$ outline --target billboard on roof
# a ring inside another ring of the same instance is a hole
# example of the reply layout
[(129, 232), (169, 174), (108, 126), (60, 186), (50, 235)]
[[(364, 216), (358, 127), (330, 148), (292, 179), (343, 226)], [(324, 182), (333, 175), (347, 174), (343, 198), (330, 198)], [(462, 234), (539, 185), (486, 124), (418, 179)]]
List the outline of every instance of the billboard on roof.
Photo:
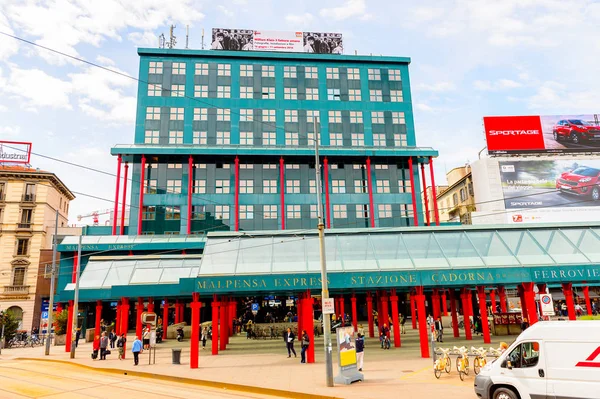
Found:
[(343, 53), (343, 39), (341, 33), (321, 32), (283, 31), (272, 31), (222, 28), (212, 28), (212, 36), (211, 49), (216, 50), (243, 51), (264, 51), (295, 52), (341, 54)]
[(28, 164), (30, 163), (32, 142), (0, 141), (0, 163)]
[(539, 153), (579, 153), (600, 152), (600, 114), (583, 114), (581, 115), (553, 115), (541, 116), (537, 115), (523, 116), (488, 116), (483, 119), (488, 151), (492, 155)]

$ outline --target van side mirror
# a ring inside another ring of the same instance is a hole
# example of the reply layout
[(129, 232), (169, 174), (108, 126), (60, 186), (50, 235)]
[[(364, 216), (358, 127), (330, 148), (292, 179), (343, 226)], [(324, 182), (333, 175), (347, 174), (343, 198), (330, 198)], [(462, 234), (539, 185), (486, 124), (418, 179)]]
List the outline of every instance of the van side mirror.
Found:
[(507, 366), (507, 360), (505, 360), (507, 359), (503, 360), (500, 367), (502, 368), (506, 368)]
[(513, 369), (511, 361), (507, 361), (507, 367), (510, 371), (511, 370)]

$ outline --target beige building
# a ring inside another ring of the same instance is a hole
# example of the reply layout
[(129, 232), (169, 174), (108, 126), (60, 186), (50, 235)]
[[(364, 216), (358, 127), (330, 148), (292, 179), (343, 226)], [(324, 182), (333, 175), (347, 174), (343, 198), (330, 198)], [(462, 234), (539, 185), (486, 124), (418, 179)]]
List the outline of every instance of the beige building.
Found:
[(67, 227), (69, 202), (75, 198), (73, 194), (55, 174), (20, 166), (0, 166), (0, 310), (10, 309), (21, 321), (20, 329), (28, 330), (39, 325), (39, 320), (34, 320), (34, 313), (38, 313), (35, 307), (35, 297), (40, 259), (40, 250), (48, 248), (47, 229), (54, 226), (56, 210), (59, 210), (59, 227)]
[[(429, 212), (430, 222), (431, 225), (435, 225), (435, 219), (434, 198), (433, 193), (432, 186), (428, 186), (426, 189), (427, 199), (427, 204)], [(439, 199), (439, 195), (445, 191), (449, 186), (440, 186), (436, 185), (436, 194)], [(425, 210), (425, 199), (424, 192), (421, 192), (421, 201), (423, 205), (423, 210)], [(443, 219), (441, 214), (440, 205), (438, 204), (439, 213), (440, 217), (440, 222), (447, 222), (447, 219)]]
[(457, 167), (453, 169), (446, 174), (448, 184), (448, 188), (437, 196), (440, 210), (440, 219), (444, 221), (459, 222), (462, 224), (472, 224), (471, 217), (471, 213), (475, 211), (475, 202), (471, 170), (470, 166)]

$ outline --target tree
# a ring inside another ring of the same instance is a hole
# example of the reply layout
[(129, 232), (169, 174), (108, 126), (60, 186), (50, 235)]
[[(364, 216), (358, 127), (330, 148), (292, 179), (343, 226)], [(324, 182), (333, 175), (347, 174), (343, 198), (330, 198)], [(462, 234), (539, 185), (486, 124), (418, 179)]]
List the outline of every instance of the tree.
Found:
[(0, 333), (2, 330), (3, 325), (4, 327), (4, 337), (6, 343), (13, 338), (18, 330), (19, 322), (10, 311), (0, 312)]
[(66, 333), (68, 321), (68, 310), (64, 309), (61, 313), (56, 312), (54, 315), (54, 331), (56, 335), (62, 335)]

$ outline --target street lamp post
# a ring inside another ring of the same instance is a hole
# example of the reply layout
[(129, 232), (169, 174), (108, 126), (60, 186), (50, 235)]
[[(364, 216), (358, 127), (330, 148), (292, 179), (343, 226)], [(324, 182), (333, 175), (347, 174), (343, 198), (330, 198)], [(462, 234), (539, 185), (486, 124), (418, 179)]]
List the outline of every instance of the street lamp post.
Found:
[[(318, 226), (320, 253), (322, 292), (321, 295), (322, 299), (322, 303), (329, 298), (326, 263), (326, 258), (324, 232), (324, 224), (322, 200), (320, 167), (319, 152), (319, 134), (317, 118), (318, 117), (314, 116), (315, 156), (316, 185), (317, 199)], [(330, 316), (322, 314), (323, 324), (324, 346), (326, 370), (326, 385), (333, 388), (332, 346), (331, 339), (331, 333)]]
[(78, 307), (79, 287), (80, 277), (79, 279), (81, 261), (82, 261), (81, 255), (82, 243), (82, 235), (79, 236), (78, 250), (78, 254), (76, 270), (76, 278), (74, 298), (73, 319), (72, 337), (71, 341), (70, 356), (71, 359), (75, 358), (75, 353), (77, 341), (76, 338), (77, 334), (78, 320)]

